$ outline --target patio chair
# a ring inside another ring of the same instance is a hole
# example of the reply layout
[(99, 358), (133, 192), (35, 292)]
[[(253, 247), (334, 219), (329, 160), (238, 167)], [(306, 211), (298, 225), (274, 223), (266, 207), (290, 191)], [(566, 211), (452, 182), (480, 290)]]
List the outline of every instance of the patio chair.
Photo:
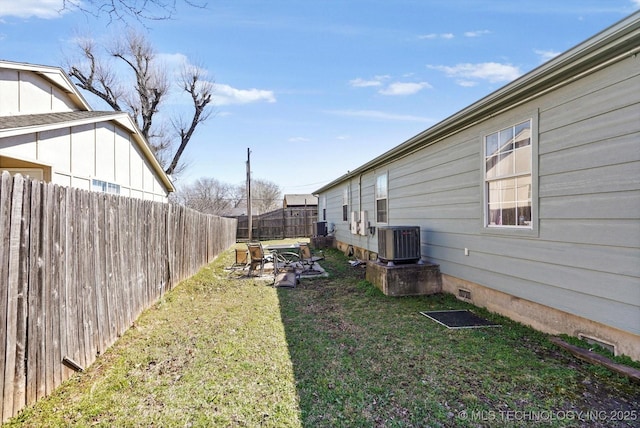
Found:
[(247, 243), (247, 247), (249, 256), (249, 270), (248, 275), (251, 276), (258, 266), (260, 269), (260, 275), (264, 274), (264, 267), (266, 260), (264, 249), (261, 243), (249, 242), (251, 243)]
[(299, 243), (300, 262), (302, 263), (304, 271), (315, 271), (314, 264), (318, 261), (324, 259), (324, 254), (321, 252), (314, 254), (308, 244), (309, 243)]

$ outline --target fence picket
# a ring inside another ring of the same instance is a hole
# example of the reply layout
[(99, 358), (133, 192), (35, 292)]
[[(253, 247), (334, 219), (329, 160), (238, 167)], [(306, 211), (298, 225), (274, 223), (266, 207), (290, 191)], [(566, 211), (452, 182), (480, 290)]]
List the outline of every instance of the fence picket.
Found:
[(75, 372), (72, 368), (62, 364), (65, 357), (86, 368), (121, 335), (141, 313), (182, 280), (190, 276), (236, 241), (237, 220), (204, 215), (180, 206), (96, 193), (33, 181), (2, 173), (0, 184), (0, 410), (3, 423), (24, 407), (46, 396)]
[[(13, 182), (8, 173), (1, 174), (0, 191), (0, 197), (3, 203), (0, 206), (0, 244), (3, 251), (0, 252), (0, 320), (6, 320), (8, 307), (5, 303), (8, 295), (9, 281), (9, 268), (10, 252), (3, 249), (9, 248), (11, 229), (11, 205), (13, 201), (11, 189)], [(3, 369), (0, 372), (0, 395), (3, 399), (0, 405), (0, 412), (4, 415), (5, 410), (3, 404), (5, 401), (4, 389), (6, 360), (8, 336), (6, 327), (6, 323), (0, 322), (0, 360)]]

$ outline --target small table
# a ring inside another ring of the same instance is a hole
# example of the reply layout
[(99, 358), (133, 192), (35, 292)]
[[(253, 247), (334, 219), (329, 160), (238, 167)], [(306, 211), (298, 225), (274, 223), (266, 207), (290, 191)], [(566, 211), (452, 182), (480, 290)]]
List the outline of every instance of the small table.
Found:
[[(294, 273), (296, 278), (299, 278), (299, 262), (301, 258), (299, 251), (300, 249), (300, 245), (296, 243), (294, 244), (276, 244), (264, 246), (265, 251), (269, 251), (272, 255), (274, 266), (274, 275), (277, 277), (281, 270), (285, 272)], [(283, 265), (282, 268), (279, 264)]]
[(276, 260), (280, 259), (282, 262), (289, 263), (301, 260), (301, 257), (299, 252), (300, 248), (300, 245), (296, 243), (297, 244), (279, 244), (267, 245), (264, 247), (265, 251), (269, 251), (274, 255), (274, 259)]

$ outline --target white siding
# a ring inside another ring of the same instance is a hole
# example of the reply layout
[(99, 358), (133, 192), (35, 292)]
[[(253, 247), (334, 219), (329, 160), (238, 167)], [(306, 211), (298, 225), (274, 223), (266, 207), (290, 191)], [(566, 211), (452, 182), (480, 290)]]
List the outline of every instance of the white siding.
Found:
[(115, 148), (115, 181), (124, 186), (130, 186), (131, 182), (130, 175), (130, 147), (133, 143), (130, 139), (129, 133), (122, 129), (118, 128), (116, 129)]
[(0, 116), (15, 114), (19, 113), (19, 102), (18, 79), (18, 71), (12, 70), (0, 69)]
[(31, 134), (27, 134), (4, 138), (0, 139), (0, 153), (6, 155), (24, 159), (35, 160), (37, 159), (37, 150), (36, 135), (32, 132)]
[(42, 160), (54, 165), (55, 170), (60, 173), (71, 174), (71, 145), (70, 128), (62, 128), (54, 130), (42, 132), (38, 134), (37, 154), (38, 160)]
[(74, 174), (86, 177), (95, 176), (95, 124), (89, 124), (72, 128), (71, 165)]
[(143, 157), (138, 148), (132, 145), (130, 153), (131, 153), (130, 160), (130, 183), (132, 188), (138, 190), (143, 190), (143, 170), (145, 166)]
[(95, 178), (111, 182), (115, 182), (115, 153), (114, 142), (115, 138), (114, 133), (115, 132), (114, 125), (104, 123), (96, 126), (96, 143), (95, 141), (96, 157), (95, 161), (96, 167)]

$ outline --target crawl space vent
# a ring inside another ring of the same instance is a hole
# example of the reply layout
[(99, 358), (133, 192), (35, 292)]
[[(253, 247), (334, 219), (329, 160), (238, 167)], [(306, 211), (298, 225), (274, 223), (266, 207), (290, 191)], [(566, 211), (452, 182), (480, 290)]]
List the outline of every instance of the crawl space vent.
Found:
[(419, 312), (424, 316), (450, 329), (472, 328), (495, 327), (500, 327), (500, 324), (495, 324), (485, 319), (480, 317), (468, 310), (443, 310), (439, 311)]

